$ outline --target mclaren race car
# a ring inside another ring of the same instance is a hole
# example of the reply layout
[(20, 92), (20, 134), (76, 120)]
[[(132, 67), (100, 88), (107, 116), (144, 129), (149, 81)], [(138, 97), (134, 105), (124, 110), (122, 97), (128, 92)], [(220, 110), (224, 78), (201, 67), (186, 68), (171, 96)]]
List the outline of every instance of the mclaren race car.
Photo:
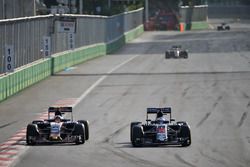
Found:
[[(187, 122), (175, 122), (175, 119), (172, 118), (171, 112), (171, 108), (148, 108), (147, 110), (146, 123), (142, 125), (142, 122), (132, 122), (131, 124), (130, 131), (130, 135), (132, 146), (137, 147), (149, 145), (179, 145), (185, 147), (190, 146), (191, 144), (191, 134), (190, 127)], [(149, 119), (149, 115), (159, 115), (160, 112), (162, 116), (159, 120), (159, 117), (154, 120)]]
[(173, 58), (182, 58), (187, 59), (188, 57), (188, 51), (186, 50), (184, 50), (180, 47), (182, 46), (171, 46), (173, 47), (165, 52), (165, 57), (166, 59)]
[(217, 30), (220, 31), (226, 30), (230, 30), (230, 26), (225, 23), (221, 23), (221, 25), (217, 26)]
[[(26, 141), (27, 145), (34, 145), (40, 143), (72, 143), (81, 144), (85, 143), (85, 141), (89, 139), (89, 125), (88, 121), (84, 120), (73, 121), (73, 116), (72, 107), (49, 107), (48, 112), (48, 119), (42, 120), (35, 120), (31, 122), (31, 123), (27, 125), (26, 136)], [(63, 118), (64, 115), (70, 117), (68, 116), (72, 116), (68, 119)]]

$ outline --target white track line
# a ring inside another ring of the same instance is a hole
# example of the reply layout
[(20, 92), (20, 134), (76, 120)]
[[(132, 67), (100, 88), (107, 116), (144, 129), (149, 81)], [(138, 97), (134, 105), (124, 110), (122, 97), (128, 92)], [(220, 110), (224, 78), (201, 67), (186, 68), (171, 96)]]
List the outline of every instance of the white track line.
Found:
[(92, 85), (84, 92), (83, 93), (77, 100), (75, 104), (72, 106), (74, 107), (80, 103), (91, 91), (99, 85), (102, 81), (108, 77), (108, 74), (110, 74), (118, 69), (127, 63), (131, 61), (140, 55), (134, 55), (136, 56), (132, 57), (131, 58), (116, 66), (109, 71), (108, 70), (107, 75), (104, 75), (100, 78)]

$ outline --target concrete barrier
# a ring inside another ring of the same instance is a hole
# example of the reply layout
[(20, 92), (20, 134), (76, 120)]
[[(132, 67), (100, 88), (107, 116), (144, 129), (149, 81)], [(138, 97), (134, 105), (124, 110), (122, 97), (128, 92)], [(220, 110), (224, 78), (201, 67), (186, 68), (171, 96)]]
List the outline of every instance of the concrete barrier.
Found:
[(102, 44), (97, 44), (80, 48), (77, 49), (72, 51), (62, 52), (64, 53), (55, 54), (52, 59), (53, 65), (53, 73), (59, 72), (60, 71), (66, 68), (83, 62), (94, 58), (100, 56), (105, 55), (106, 53), (106, 51), (105, 44), (101, 43)]
[(7, 98), (6, 91), (7, 93), (6, 88), (7, 90), (6, 85), (6, 78), (8, 78), (8, 76), (2, 76), (0, 79), (0, 101), (2, 101), (6, 99)]
[(2, 101), (13, 95), (30, 86), (46, 78), (51, 75), (51, 59), (47, 59), (36, 62), (35, 62), (22, 69), (17, 69), (15, 72), (4, 75), (0, 77), (0, 101)]
[(199, 6), (191, 6), (193, 7), (186, 6), (182, 6), (180, 9), (180, 24), (181, 22), (184, 26), (184, 30), (196, 30), (207, 29), (209, 28), (207, 20), (208, 18), (208, 6), (206, 5), (201, 5)]
[(188, 24), (186, 23), (180, 23), (183, 24), (183, 29), (186, 30), (200, 30), (209, 29), (209, 25), (208, 22), (204, 22), (200, 21), (202, 22), (193, 22)]
[(191, 22), (206, 22), (208, 17), (208, 5), (202, 5), (198, 6), (191, 6), (193, 7), (186, 6), (182, 6), (180, 9), (180, 22), (190, 23)]

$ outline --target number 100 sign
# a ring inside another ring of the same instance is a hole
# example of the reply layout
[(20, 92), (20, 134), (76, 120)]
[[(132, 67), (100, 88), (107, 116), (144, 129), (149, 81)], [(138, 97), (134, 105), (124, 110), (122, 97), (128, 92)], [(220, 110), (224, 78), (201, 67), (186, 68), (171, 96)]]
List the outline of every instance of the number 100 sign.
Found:
[(13, 45), (6, 45), (5, 48), (5, 72), (13, 72), (14, 70), (14, 49)]

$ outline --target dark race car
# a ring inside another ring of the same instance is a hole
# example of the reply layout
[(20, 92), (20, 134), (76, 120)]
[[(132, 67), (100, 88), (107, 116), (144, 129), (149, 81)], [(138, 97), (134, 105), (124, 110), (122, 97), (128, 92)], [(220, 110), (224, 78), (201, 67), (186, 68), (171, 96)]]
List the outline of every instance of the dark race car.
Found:
[(165, 52), (165, 57), (166, 59), (173, 58), (182, 58), (187, 59), (188, 57), (188, 52), (187, 50), (183, 50), (181, 46), (171, 46), (173, 47)]
[(230, 26), (225, 23), (221, 23), (221, 25), (217, 26), (217, 30), (220, 31), (226, 30), (230, 30)]
[[(26, 138), (26, 143), (29, 145), (34, 145), (40, 143), (72, 143), (81, 144), (85, 143), (85, 141), (89, 139), (89, 125), (88, 121), (84, 120), (73, 121), (73, 116), (72, 107), (49, 107), (48, 112), (48, 119), (42, 120), (35, 120), (31, 123), (27, 125)], [(66, 119), (62, 117), (64, 115), (71, 115), (71, 119)], [(55, 116), (51, 119), (51, 115)]]
[[(187, 122), (183, 122), (183, 121), (174, 123), (176, 122), (175, 121), (172, 117), (171, 112), (171, 108), (148, 108), (147, 110), (147, 114), (146, 123), (142, 125), (142, 122), (132, 122), (131, 125), (130, 130), (130, 134), (131, 142), (134, 147), (138, 147), (148, 145), (179, 145), (185, 147), (190, 146), (191, 144), (191, 134), (190, 127)], [(153, 115), (152, 114), (156, 115), (158, 112), (162, 112), (163, 114), (164, 119), (158, 120), (159, 119), (153, 120), (149, 119), (149, 115)]]

